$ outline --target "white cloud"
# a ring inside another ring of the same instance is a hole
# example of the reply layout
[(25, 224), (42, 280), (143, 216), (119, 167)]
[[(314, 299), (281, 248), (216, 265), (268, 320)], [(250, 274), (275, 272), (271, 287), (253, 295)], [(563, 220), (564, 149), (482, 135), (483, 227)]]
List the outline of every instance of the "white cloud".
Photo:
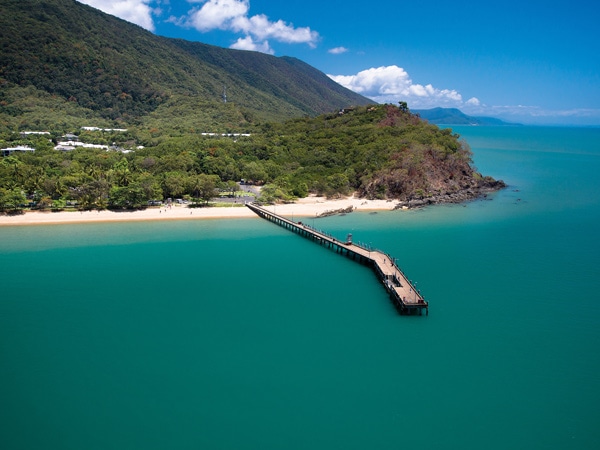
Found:
[(293, 24), (289, 24), (281, 20), (272, 21), (264, 14), (249, 16), (250, 0), (201, 0), (202, 6), (193, 9), (189, 12), (185, 23), (201, 32), (206, 32), (217, 29), (230, 31), (244, 34), (244, 38), (239, 38), (231, 47), (249, 49), (253, 46), (255, 50), (268, 49), (267, 53), (272, 53), (268, 39), (286, 43), (305, 43), (314, 48), (319, 39), (319, 34), (308, 27), (295, 28)]
[(451, 89), (439, 89), (430, 84), (425, 85), (414, 83), (407, 72), (403, 68), (393, 65), (367, 69), (352, 75), (328, 75), (336, 82), (379, 103), (396, 103), (400, 101), (405, 101), (411, 109), (427, 109), (437, 107), (449, 107), (458, 108), (468, 115), (496, 117), (510, 122), (541, 125), (581, 125), (600, 126), (600, 109), (588, 108), (582, 108), (555, 110), (538, 106), (524, 105), (488, 105), (484, 103), (477, 97), (472, 97), (465, 101), (457, 90)]
[(190, 24), (199, 31), (204, 32), (216, 29), (229, 29), (232, 21), (236, 19), (247, 15), (249, 8), (249, 0), (209, 0), (199, 8), (193, 9), (190, 13)]
[(467, 99), (466, 105), (473, 106), (480, 106), (481, 104), (480, 100), (478, 98), (474, 97), (473, 97), (468, 100)]
[(151, 5), (155, 1), (151, 0), (77, 0), (83, 3), (132, 23), (136, 24), (150, 31), (154, 31), (155, 29), (153, 14), (155, 11)]
[(268, 38), (273, 38), (279, 41), (289, 43), (306, 43), (314, 47), (317, 38), (316, 33), (307, 28), (295, 28), (280, 20), (276, 22), (271, 22), (267, 16), (261, 14), (250, 17), (238, 17), (233, 20), (231, 28), (233, 31), (240, 32), (255, 36), (260, 40), (264, 40)]
[(328, 75), (336, 82), (354, 91), (381, 103), (395, 103), (399, 101), (406, 101), (412, 109), (439, 107), (458, 107), (463, 104), (462, 95), (455, 90), (434, 88), (431, 84), (423, 85), (413, 83), (408, 74), (404, 69), (395, 65), (390, 65), (364, 70), (354, 75)]
[(347, 48), (343, 47), (336, 47), (328, 50), (328, 53), (333, 54), (341, 54), (345, 53), (349, 51)]
[(229, 47), (233, 49), (243, 50), (256, 51), (268, 54), (274, 54), (274, 51), (271, 49), (268, 41), (264, 41), (256, 43), (251, 36), (247, 36), (239, 39)]
[[(282, 20), (272, 21), (264, 14), (249, 16), (250, 0), (188, 0), (189, 3), (200, 4), (191, 9), (184, 17), (170, 17), (165, 20), (178, 26), (190, 27), (202, 32), (207, 32), (218, 29), (243, 34), (230, 48), (237, 48), (250, 49), (272, 54), (273, 50), (269, 43), (269, 39), (280, 42), (295, 44), (304, 43), (314, 48), (319, 40), (319, 33), (308, 27), (294, 27), (292, 23), (287, 23)], [(158, 6), (164, 4), (168, 5), (169, 0), (78, 0), (102, 11), (139, 25), (147, 30), (155, 31), (154, 17), (162, 14)]]

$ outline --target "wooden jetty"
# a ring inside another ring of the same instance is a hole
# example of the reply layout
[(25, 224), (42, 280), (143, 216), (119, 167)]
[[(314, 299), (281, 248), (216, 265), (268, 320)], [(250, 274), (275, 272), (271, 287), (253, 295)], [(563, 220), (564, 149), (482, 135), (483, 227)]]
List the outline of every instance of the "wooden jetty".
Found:
[(411, 314), (415, 313), (422, 314), (423, 309), (428, 316), (428, 303), (396, 264), (396, 260), (382, 251), (371, 249), (359, 244), (353, 243), (350, 235), (343, 242), (302, 222), (295, 222), (268, 210), (254, 203), (246, 203), (247, 207), (261, 217), (313, 241), (353, 260), (372, 268), (375, 273), (386, 289), (395, 305), (401, 314)]

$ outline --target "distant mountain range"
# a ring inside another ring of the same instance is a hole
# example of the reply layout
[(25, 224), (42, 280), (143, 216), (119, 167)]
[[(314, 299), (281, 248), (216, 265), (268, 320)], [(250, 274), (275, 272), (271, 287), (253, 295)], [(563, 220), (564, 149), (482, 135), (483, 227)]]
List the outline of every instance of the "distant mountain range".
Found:
[(519, 124), (506, 122), (500, 119), (489, 117), (482, 117), (470, 116), (455, 108), (439, 108), (420, 110), (412, 110), (413, 113), (419, 114), (422, 119), (424, 119), (433, 124), (440, 125), (463, 125), (486, 126), (518, 126)]
[(18, 100), (27, 94), (39, 106), (47, 93), (56, 101), (69, 102), (69, 115), (101, 117), (108, 120), (134, 121), (155, 111), (160, 107), (176, 107), (183, 101), (187, 108), (201, 109), (207, 102), (222, 104), (226, 95), (228, 103), (248, 115), (263, 120), (279, 120), (306, 115), (315, 115), (355, 105), (367, 105), (372, 101), (337, 84), (323, 73), (298, 59), (287, 57), (276, 57), (262, 53), (227, 49), (200, 43), (157, 36), (135, 25), (73, 0), (1, 0), (0, 8), (0, 112), (14, 116), (28, 112)]

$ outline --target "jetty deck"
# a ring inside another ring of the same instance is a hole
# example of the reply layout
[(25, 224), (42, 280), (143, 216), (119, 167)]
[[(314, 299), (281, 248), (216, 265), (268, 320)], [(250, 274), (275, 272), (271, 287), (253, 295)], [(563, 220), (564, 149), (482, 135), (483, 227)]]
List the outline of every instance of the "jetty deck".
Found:
[(360, 263), (371, 267), (383, 285), (401, 314), (410, 314), (415, 313), (422, 314), (424, 309), (428, 316), (428, 303), (399, 267), (394, 258), (382, 251), (369, 248), (363, 245), (357, 244), (348, 239), (341, 241), (322, 231), (317, 230), (305, 223), (293, 221), (254, 203), (246, 203), (247, 207), (261, 217), (341, 254)]

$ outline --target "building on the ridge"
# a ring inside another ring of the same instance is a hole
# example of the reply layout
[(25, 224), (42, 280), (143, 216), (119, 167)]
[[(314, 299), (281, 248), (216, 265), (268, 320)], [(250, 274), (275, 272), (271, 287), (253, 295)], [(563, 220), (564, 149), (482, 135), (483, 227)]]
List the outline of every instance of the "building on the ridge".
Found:
[(91, 144), (85, 143), (78, 141), (59, 141), (55, 147), (54, 146), (55, 150), (69, 151), (74, 149), (78, 147), (83, 148), (88, 148), (101, 149), (108, 150), (110, 146), (102, 144)]
[(22, 137), (26, 137), (32, 135), (50, 135), (50, 132), (44, 131), (21, 131), (20, 134)]
[(15, 152), (34, 152), (35, 150), (36, 149), (26, 146), (15, 146), (17, 147), (12, 147), (0, 149), (0, 153), (3, 157), (8, 156)]
[(54, 147), (54, 150), (61, 151), (73, 151), (75, 148), (76, 147), (71, 145), (67, 145), (64, 143), (60, 143)]
[(127, 132), (128, 130), (129, 129), (111, 128), (103, 128), (91, 126), (89, 127), (81, 127), (82, 130), (87, 131), (95, 131), (114, 132)]

